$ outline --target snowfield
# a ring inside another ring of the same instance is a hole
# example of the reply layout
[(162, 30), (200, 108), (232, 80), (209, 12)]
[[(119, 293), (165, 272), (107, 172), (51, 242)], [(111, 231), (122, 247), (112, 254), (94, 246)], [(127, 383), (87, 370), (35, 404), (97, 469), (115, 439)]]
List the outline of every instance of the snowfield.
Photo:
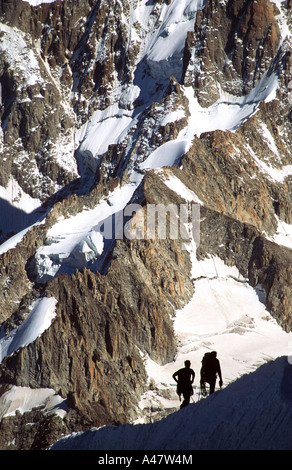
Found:
[[(31, 6), (38, 6), (44, 3), (53, 3), (57, 0), (21, 0), (24, 1), (28, 2)], [(60, 0), (62, 1), (64, 0)]]
[(205, 352), (216, 350), (220, 361), (225, 387), (243, 375), (254, 371), (262, 364), (283, 355), (288, 355), (292, 350), (292, 333), (285, 333), (265, 308), (264, 297), (260, 286), (254, 289), (241, 277), (236, 268), (228, 267), (218, 258), (211, 257), (199, 262), (193, 258), (193, 276), (195, 283), (195, 292), (189, 303), (181, 310), (176, 312), (174, 327), (178, 344), (178, 352), (174, 362), (161, 366), (145, 357), (149, 381), (152, 389), (143, 395), (140, 403), (141, 417), (136, 422), (144, 422), (146, 411), (150, 409), (159, 411), (179, 407), (179, 401), (175, 391), (176, 385), (172, 378), (172, 374), (184, 365), (186, 359), (190, 360), (196, 375), (195, 379), (193, 401), (201, 399), (199, 386), (201, 361)]
[(53, 413), (58, 415), (62, 418), (65, 416), (68, 410), (65, 400), (52, 389), (32, 389), (28, 387), (23, 387), (11, 386), (13, 387), (2, 395), (0, 403), (0, 421), (4, 417), (15, 415), (17, 409), (21, 414), (30, 411), (35, 407), (44, 406), (45, 413)]

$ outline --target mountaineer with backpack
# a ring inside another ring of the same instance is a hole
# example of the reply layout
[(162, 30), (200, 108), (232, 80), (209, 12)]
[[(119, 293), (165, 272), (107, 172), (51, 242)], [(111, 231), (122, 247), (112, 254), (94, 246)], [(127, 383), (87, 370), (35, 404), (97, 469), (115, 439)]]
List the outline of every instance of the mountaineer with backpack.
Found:
[(195, 372), (190, 367), (191, 364), (189, 360), (185, 360), (185, 367), (175, 372), (172, 377), (177, 383), (177, 393), (180, 399), (182, 394), (184, 399), (180, 407), (181, 409), (189, 404), (191, 395), (193, 395), (193, 389), (192, 385), (194, 381), (195, 376)]
[(202, 360), (202, 365), (200, 373), (201, 377), (200, 381), (201, 387), (201, 392), (203, 396), (207, 396), (206, 386), (207, 382), (210, 386), (210, 394), (214, 393), (217, 376), (218, 373), (219, 379), (219, 384), (221, 389), (223, 384), (220, 363), (217, 358), (217, 354), (216, 350), (205, 354)]

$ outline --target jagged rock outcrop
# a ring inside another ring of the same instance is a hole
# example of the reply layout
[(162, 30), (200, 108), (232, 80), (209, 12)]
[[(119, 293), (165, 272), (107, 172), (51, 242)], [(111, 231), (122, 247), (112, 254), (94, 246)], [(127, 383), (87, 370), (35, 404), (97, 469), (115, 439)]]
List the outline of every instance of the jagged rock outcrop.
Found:
[[(207, 2), (205, 8), (198, 12), (194, 32), (189, 33), (185, 52), (184, 83), (194, 85), (199, 100), (202, 105), (207, 106), (213, 103), (218, 99), (220, 92), (219, 86), (225, 91), (235, 95), (241, 95), (249, 92), (263, 75), (273, 65), (280, 42), (281, 35), (276, 17), (280, 12), (272, 2), (265, 0), (254, 2), (239, 1), (237, 2), (216, 0)], [(195, 48), (195, 56), (191, 51)], [(208, 93), (204, 92), (208, 86)], [(190, 68), (188, 62), (192, 63)]]
[(22, 413), (17, 410), (15, 416), (6, 417), (0, 421), (0, 446), (1, 450), (9, 450), (13, 449), (26, 450), (35, 450), (46, 449), (51, 443), (53, 438), (58, 439), (61, 433), (63, 433), (69, 430), (66, 426), (64, 421), (59, 417), (55, 415), (45, 416), (41, 407), (38, 409), (33, 410), (30, 412)]

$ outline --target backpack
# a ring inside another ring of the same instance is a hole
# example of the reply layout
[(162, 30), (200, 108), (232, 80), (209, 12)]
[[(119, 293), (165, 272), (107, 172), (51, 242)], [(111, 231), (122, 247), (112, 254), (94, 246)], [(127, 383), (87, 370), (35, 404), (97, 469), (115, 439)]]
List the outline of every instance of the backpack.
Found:
[(201, 377), (201, 381), (205, 382), (208, 379), (215, 375), (216, 375), (217, 369), (217, 360), (212, 353), (213, 352), (208, 352), (206, 353), (205, 353), (202, 360)]
[(202, 367), (208, 369), (206, 368), (210, 367), (210, 364), (212, 364), (213, 356), (211, 352), (206, 352), (208, 353), (205, 353), (202, 359)]

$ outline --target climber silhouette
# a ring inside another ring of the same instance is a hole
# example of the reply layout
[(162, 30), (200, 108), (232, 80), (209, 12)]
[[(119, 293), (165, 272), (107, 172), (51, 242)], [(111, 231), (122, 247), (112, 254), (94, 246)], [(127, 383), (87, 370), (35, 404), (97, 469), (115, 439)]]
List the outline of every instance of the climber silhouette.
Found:
[(193, 389), (192, 385), (194, 381), (195, 376), (195, 372), (190, 367), (191, 364), (189, 360), (186, 360), (184, 364), (186, 364), (184, 368), (180, 369), (173, 374), (173, 378), (177, 384), (177, 393), (180, 399), (182, 394), (184, 399), (180, 407), (182, 408), (188, 405), (190, 401), (190, 398), (193, 393)]
[(219, 384), (221, 389), (223, 384), (222, 377), (220, 362), (217, 358), (217, 351), (213, 351), (205, 354), (202, 360), (202, 365), (200, 373), (201, 379), (200, 377), (201, 390), (203, 395), (206, 396), (207, 392), (206, 391), (205, 385), (207, 382), (210, 386), (210, 394), (214, 393), (217, 376), (218, 373), (219, 379)]

